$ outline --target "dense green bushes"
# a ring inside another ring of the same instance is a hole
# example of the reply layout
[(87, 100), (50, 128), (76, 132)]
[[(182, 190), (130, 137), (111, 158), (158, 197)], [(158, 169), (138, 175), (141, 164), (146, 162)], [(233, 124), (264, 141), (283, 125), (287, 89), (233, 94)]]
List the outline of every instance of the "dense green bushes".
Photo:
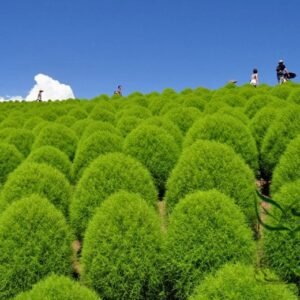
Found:
[(109, 132), (118, 135), (120, 135), (120, 133), (117, 128), (115, 128), (112, 124), (108, 122), (96, 121), (90, 121), (90, 122), (85, 128), (81, 136), (80, 142), (81, 141), (87, 139), (90, 135), (96, 132)]
[(32, 290), (19, 294), (14, 300), (101, 300), (96, 293), (77, 282), (73, 281), (67, 277), (55, 275), (52, 275), (39, 282), (33, 286)]
[(8, 144), (4, 143), (0, 143), (0, 186), (2, 186), (5, 182), (9, 173), (13, 171), (22, 161), (24, 159), (22, 154), (17, 150), (15, 146)]
[(67, 214), (70, 198), (70, 192), (71, 192), (69, 183), (65, 176), (56, 169), (48, 165), (44, 164), (25, 162), (11, 173), (4, 186), (2, 192), (2, 196), (7, 203), (11, 203), (24, 197), (33, 194), (37, 194), (48, 199), (52, 203), (66, 215)]
[(241, 155), (241, 156), (253, 170), (257, 170), (258, 166), (258, 154), (255, 142), (248, 127), (238, 120), (230, 116), (217, 113), (216, 114), (207, 116), (194, 123), (186, 135), (184, 146), (189, 146), (199, 139), (215, 140), (216, 141), (227, 144), (233, 148), (235, 152)]
[(296, 105), (291, 105), (286, 108), (282, 110), (278, 116), (270, 126), (266, 134), (262, 144), (262, 149), (261, 153), (263, 168), (266, 177), (271, 177), (273, 170), (287, 146), (290, 141), (297, 136), (300, 132), (300, 107)]
[(78, 180), (81, 176), (86, 167), (95, 159), (99, 156), (111, 152), (120, 152), (122, 149), (122, 138), (118, 135), (113, 134), (109, 132), (104, 132), (106, 131), (100, 132), (98, 131), (91, 135), (80, 143), (79, 143), (74, 160), (72, 172), (72, 176), (74, 180)]
[(42, 146), (52, 146), (57, 148), (68, 155), (71, 161), (74, 156), (77, 145), (78, 140), (76, 134), (72, 130), (65, 126), (60, 124), (50, 124), (41, 129), (41, 130), (37, 137), (33, 146), (33, 149), (36, 149)]
[[(189, 300), (214, 300), (221, 299), (242, 300), (283, 300), (281, 299), (290, 300), (296, 300), (297, 298), (295, 294), (290, 290), (288, 286), (278, 281), (275, 275), (265, 270), (261, 274), (259, 270), (255, 270), (254, 267), (241, 264), (227, 264), (214, 274), (208, 275), (202, 283), (197, 288), (193, 296), (190, 297)], [(272, 278), (271, 282), (268, 280)]]
[(254, 174), (242, 159), (227, 145), (212, 141), (199, 140), (189, 147), (184, 150), (179, 159), (168, 180), (167, 185), (166, 201), (169, 213), (171, 212), (176, 204), (182, 198), (187, 194), (196, 190), (202, 190), (217, 189), (229, 196), (239, 205), (251, 223), (255, 222), (254, 202), (255, 198)]
[(150, 125), (140, 125), (127, 136), (124, 142), (124, 152), (140, 161), (151, 173), (157, 187), (160, 191), (164, 191), (165, 183), (179, 156), (179, 148), (171, 135), (170, 135), (164, 130), (156, 126)]
[(106, 109), (107, 108), (103, 108), (103, 106), (98, 104), (99, 105), (96, 105), (90, 113), (89, 116), (90, 119), (98, 121), (113, 123), (115, 122), (115, 117), (114, 112), (111, 111)]
[(251, 230), (246, 226), (245, 217), (232, 199), (217, 191), (212, 190), (205, 192), (199, 191), (188, 195), (177, 204), (170, 217), (168, 233), (166, 243), (166, 250), (165, 257), (167, 284), (168, 290), (175, 294), (175, 299), (186, 299), (206, 274), (215, 271), (221, 266), (227, 262), (239, 262), (252, 263), (254, 259), (255, 246), (252, 237)]
[(274, 171), (272, 183), (271, 187), (272, 189), (272, 193), (276, 192), (283, 184), (291, 182), (300, 179), (300, 134), (295, 139), (290, 142), (282, 156), (280, 158), (279, 162), (276, 167)]
[(68, 157), (65, 153), (54, 147), (50, 146), (43, 146), (41, 147), (36, 149), (31, 152), (26, 161), (29, 162), (44, 163), (49, 165), (55, 168), (65, 175), (70, 181), (71, 177), (71, 163)]
[(82, 275), (82, 281), (97, 291), (106, 299), (159, 299), (160, 288), (162, 279), (161, 268), (161, 250), (162, 240), (159, 217), (155, 212), (139, 195), (126, 192), (121, 192), (113, 195), (103, 202), (89, 224), (86, 233), (83, 246), (82, 259), (84, 273)]
[(25, 199), (17, 201), (9, 206), (0, 216), (0, 298), (4, 300), (14, 296), (21, 292), (29, 289), (43, 277), (53, 272), (66, 275), (71, 273), (71, 263), (72, 255), (71, 244), (72, 238), (70, 231), (62, 214), (51, 204), (47, 200), (35, 195)]
[(112, 153), (101, 156), (92, 162), (83, 174), (76, 187), (71, 205), (70, 214), (72, 224), (78, 235), (83, 235), (88, 222), (97, 207), (110, 195), (120, 190), (126, 190), (130, 192), (139, 193), (151, 206), (155, 206), (157, 198), (157, 192), (150, 174), (146, 168), (139, 162), (133, 158), (121, 153)]
[(126, 115), (118, 119), (116, 126), (117, 128), (120, 132), (123, 137), (125, 137), (134, 129), (143, 122), (143, 121), (144, 120), (134, 116), (126, 116)]
[(263, 261), (266, 265), (275, 270), (277, 274), (287, 281), (294, 282), (300, 285), (300, 273), (299, 275), (300, 263), (299, 257), (300, 249), (300, 230), (295, 230), (299, 225), (299, 217), (293, 214), (291, 208), (298, 212), (300, 211), (300, 204), (299, 200), (300, 196), (300, 179), (282, 186), (278, 193), (274, 194), (273, 197), (283, 208), (286, 214), (282, 214), (280, 210), (275, 207), (270, 211), (271, 213), (277, 220), (271, 217), (268, 217), (265, 222), (270, 225), (275, 226), (282, 224), (294, 231), (283, 230), (281, 231), (277, 230), (273, 231), (269, 230), (265, 230), (263, 236), (263, 250), (265, 257)]

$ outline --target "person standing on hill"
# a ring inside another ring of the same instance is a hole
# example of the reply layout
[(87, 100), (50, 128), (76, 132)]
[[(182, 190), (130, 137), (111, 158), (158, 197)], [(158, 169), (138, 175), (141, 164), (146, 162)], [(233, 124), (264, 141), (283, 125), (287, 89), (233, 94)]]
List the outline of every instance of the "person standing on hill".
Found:
[(37, 100), (35, 101), (40, 102), (42, 101), (42, 96), (43, 90), (39, 90), (37, 98)]
[(258, 83), (259, 85), (258, 70), (256, 68), (254, 69), (253, 70), (251, 77), (250, 84), (254, 86), (255, 87), (257, 87)]
[(114, 95), (117, 95), (122, 96), (122, 86), (120, 85), (119, 84), (116, 91), (114, 91)]
[(288, 77), (289, 74), (287, 69), (285, 65), (283, 60), (279, 60), (278, 65), (276, 69), (278, 83), (281, 84), (287, 81)]

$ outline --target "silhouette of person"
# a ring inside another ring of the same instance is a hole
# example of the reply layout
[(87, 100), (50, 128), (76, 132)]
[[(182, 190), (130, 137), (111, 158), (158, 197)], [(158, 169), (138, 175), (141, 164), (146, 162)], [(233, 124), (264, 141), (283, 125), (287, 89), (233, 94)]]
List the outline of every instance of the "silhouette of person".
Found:
[(42, 100), (42, 96), (43, 90), (39, 90), (37, 98), (37, 102), (41, 102)]

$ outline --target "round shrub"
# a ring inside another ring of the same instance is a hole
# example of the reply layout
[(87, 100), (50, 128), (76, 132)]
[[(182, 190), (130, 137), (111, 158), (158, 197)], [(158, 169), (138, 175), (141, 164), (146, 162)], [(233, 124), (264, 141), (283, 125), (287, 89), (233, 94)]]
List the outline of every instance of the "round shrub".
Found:
[(142, 106), (136, 105), (131, 105), (129, 108), (125, 109), (119, 110), (116, 115), (116, 119), (119, 119), (125, 116), (133, 116), (142, 119), (146, 119), (152, 116), (150, 110)]
[(81, 177), (83, 172), (90, 163), (99, 156), (111, 152), (121, 152), (122, 148), (122, 143), (123, 141), (121, 137), (112, 133), (103, 131), (102, 133), (98, 131), (93, 134), (81, 142), (78, 147), (76, 153), (74, 160), (72, 172), (74, 174), (72, 175), (73, 179), (77, 180)]
[(249, 118), (243, 113), (243, 109), (239, 107), (235, 107), (225, 106), (223, 107), (221, 107), (217, 112), (221, 114), (225, 114), (235, 118), (242, 122), (243, 124), (248, 125), (249, 121)]
[[(299, 287), (300, 277), (299, 271), (300, 267), (299, 252), (300, 254), (300, 231), (298, 230), (294, 232), (288, 231), (278, 231), (264, 230), (263, 239), (263, 252), (265, 256), (263, 261), (267, 266), (271, 268), (282, 278), (290, 282), (295, 282)], [(299, 224), (299, 216), (292, 215), (291, 208), (292, 208), (299, 212), (300, 208), (299, 200), (300, 196), (300, 179), (282, 186), (278, 193), (274, 194), (273, 198), (281, 205), (286, 212), (285, 214), (281, 214), (280, 210), (274, 207), (270, 212), (286, 226), (292, 229), (298, 228)], [(265, 221), (269, 225), (274, 226), (278, 225), (279, 222), (269, 216)]]
[(42, 129), (37, 137), (32, 149), (36, 149), (43, 146), (52, 146), (57, 148), (63, 152), (66, 153), (70, 160), (72, 160), (74, 156), (76, 149), (78, 140), (76, 134), (72, 130), (65, 126), (60, 124), (52, 124), (47, 126)]
[(9, 128), (22, 128), (25, 122), (25, 120), (24, 118), (20, 116), (16, 117), (9, 116), (3, 120), (0, 124), (0, 129)]
[(71, 127), (71, 128), (75, 133), (79, 139), (80, 139), (85, 129), (92, 121), (89, 119), (81, 119), (83, 120), (79, 120), (74, 123)]
[(254, 170), (258, 170), (258, 154), (255, 141), (248, 127), (238, 120), (228, 115), (217, 113), (216, 114), (207, 116), (194, 123), (186, 135), (184, 143), (184, 147), (192, 145), (195, 141), (200, 139), (207, 140), (214, 140), (219, 142), (224, 143), (232, 147), (246, 162)]
[(89, 116), (90, 119), (98, 121), (107, 122), (111, 123), (112, 125), (115, 121), (115, 116), (113, 112), (106, 109), (103, 109), (100, 105), (96, 105), (90, 113)]
[(147, 204), (139, 195), (126, 192), (121, 192), (111, 196), (102, 203), (89, 224), (86, 233), (83, 246), (82, 256), (83, 270), (82, 278), (83, 282), (90, 286), (106, 299), (157, 299), (160, 291), (162, 278), (161, 274), (161, 252), (162, 238), (159, 218), (152, 207), (149, 207)]
[(256, 221), (254, 206), (255, 197), (254, 174), (242, 159), (227, 145), (212, 141), (204, 141), (200, 140), (184, 150), (179, 159), (168, 180), (166, 198), (168, 211), (171, 212), (177, 202), (187, 194), (196, 190), (206, 190), (215, 189), (219, 190), (233, 199), (240, 207), (247, 217), (248, 220), (252, 223)]
[(170, 135), (164, 130), (156, 126), (148, 125), (140, 125), (129, 134), (124, 141), (124, 153), (130, 155), (140, 161), (151, 173), (158, 189), (163, 192), (164, 191), (165, 183), (179, 156), (179, 148), (171, 135)]
[(108, 132), (112, 133), (116, 135), (120, 135), (120, 133), (111, 123), (99, 121), (91, 121), (86, 127), (82, 134), (80, 141), (82, 141), (89, 137), (92, 134), (99, 131), (104, 132)]
[(31, 152), (27, 159), (27, 162), (44, 163), (49, 165), (55, 168), (65, 175), (68, 179), (71, 179), (71, 163), (68, 157), (65, 153), (54, 147), (50, 146), (43, 146)]
[(176, 108), (172, 109), (168, 112), (165, 115), (166, 118), (170, 119), (173, 123), (177, 125), (184, 135), (186, 133), (188, 129), (192, 126), (194, 122), (202, 116), (202, 114), (198, 109), (191, 107), (179, 107), (181, 108)]
[(38, 136), (42, 129), (47, 126), (50, 125), (54, 124), (53, 123), (48, 121), (43, 120), (43, 121), (36, 125), (32, 130), (32, 131), (34, 135), (34, 136)]
[(288, 83), (283, 85), (278, 85), (272, 88), (270, 92), (270, 95), (275, 96), (284, 100), (286, 100), (293, 89), (293, 87)]
[(144, 120), (134, 116), (127, 116), (125, 115), (119, 119), (116, 125), (116, 127), (120, 132), (123, 137), (125, 137), (134, 129), (143, 122), (143, 121)]
[(251, 120), (249, 124), (249, 128), (256, 142), (258, 150), (260, 151), (262, 142), (268, 129), (272, 123), (276, 118), (278, 113), (281, 111), (277, 109), (272, 106), (266, 106), (257, 112), (253, 118)]
[(10, 128), (4, 131), (6, 136), (2, 138), (2, 141), (4, 141), (7, 143), (14, 145), (25, 157), (30, 153), (31, 149), (33, 143), (35, 138), (33, 133), (31, 131), (24, 129), (20, 129)]
[(278, 116), (270, 126), (266, 134), (262, 144), (262, 152), (261, 152), (264, 171), (267, 177), (271, 177), (274, 168), (279, 160), (280, 157), (284, 152), (289, 142), (294, 138), (300, 133), (300, 107), (296, 105), (291, 105), (280, 112)]
[(176, 126), (173, 122), (166, 118), (162, 116), (155, 116), (145, 120), (143, 124), (148, 125), (152, 125), (157, 126), (163, 129), (169, 134), (173, 137), (177, 145), (181, 148), (182, 142), (183, 137), (181, 132), (177, 125)]
[(88, 117), (88, 115), (86, 111), (80, 108), (77, 108), (75, 107), (69, 111), (68, 115), (73, 117), (78, 120), (84, 119)]
[(276, 97), (268, 95), (257, 95), (255, 96), (250, 98), (246, 104), (244, 110), (244, 112), (251, 120), (259, 110), (268, 105), (272, 105), (281, 106), (286, 105), (285, 101), (283, 101), (280, 99)]
[(280, 158), (279, 162), (276, 167), (274, 171), (271, 188), (272, 192), (273, 193), (279, 190), (280, 187), (286, 183), (294, 181), (300, 178), (300, 133), (295, 139), (290, 142), (282, 156)]
[(168, 290), (175, 294), (175, 299), (186, 299), (198, 284), (208, 273), (216, 271), (221, 266), (228, 262), (236, 262), (240, 261), (251, 264), (254, 260), (255, 246), (252, 236), (251, 230), (247, 227), (244, 216), (234, 201), (227, 196), (215, 190), (205, 192), (199, 191), (188, 195), (177, 204), (170, 218), (166, 243), (165, 264)]
[(288, 102), (294, 103), (299, 105), (300, 103), (300, 89), (298, 88), (296, 89), (291, 91), (289, 95), (287, 101), (288, 99)]
[(206, 103), (205, 98), (204, 100), (201, 96), (193, 95), (189, 95), (184, 98), (183, 105), (186, 107), (192, 107), (196, 108), (200, 111), (204, 111), (204, 110)]
[(70, 127), (78, 120), (74, 117), (69, 115), (63, 115), (65, 116), (58, 117), (55, 121), (55, 123), (61, 124), (67, 126), (65, 127)]
[(18, 151), (14, 145), (12, 145), (4, 143), (0, 143), (0, 187), (4, 184), (6, 180), (8, 175), (21, 163), (23, 159), (24, 159), (22, 154)]
[(2, 190), (2, 196), (9, 204), (19, 199), (32, 194), (37, 194), (48, 199), (52, 203), (66, 215), (67, 214), (70, 198), (70, 192), (71, 192), (69, 183), (65, 176), (57, 170), (50, 166), (45, 164), (32, 163), (28, 162), (23, 162), (18, 168), (14, 170), (8, 178)]
[(110, 153), (101, 156), (92, 162), (85, 171), (82, 176), (76, 187), (70, 209), (70, 216), (73, 227), (79, 235), (83, 235), (89, 220), (94, 213), (95, 209), (110, 195), (120, 190), (126, 190), (130, 192), (138, 193), (152, 206), (156, 206), (157, 193), (151, 176), (147, 169), (138, 161), (121, 153)]
[[(290, 290), (288, 286), (280, 282), (276, 276), (267, 270), (263, 270), (264, 274), (259, 273), (252, 267), (239, 263), (237, 264), (227, 264), (214, 274), (208, 275), (202, 283), (197, 288), (193, 295), (187, 299), (192, 300), (210, 300), (221, 299), (242, 300), (240, 299), (249, 300), (279, 300), (283, 299), (288, 300), (296, 300), (297, 298), (295, 294)], [(268, 278), (272, 278), (273, 282), (268, 281)]]
[(55, 121), (58, 116), (57, 112), (54, 108), (53, 110), (54, 105), (53, 107), (54, 104), (52, 104), (52, 108), (51, 109), (48, 105), (48, 107), (44, 108), (45, 109), (41, 111), (39, 116), (46, 121), (51, 121), (49, 122)]
[(32, 290), (19, 294), (14, 300), (40, 300), (44, 299), (51, 300), (100, 300), (97, 294), (93, 291), (85, 287), (79, 283), (71, 280), (71, 279), (65, 276), (54, 275), (50, 275), (50, 276), (40, 281), (33, 286)]
[(30, 118), (24, 123), (23, 128), (29, 130), (33, 130), (36, 126), (42, 122), (44, 122), (44, 121), (41, 117), (35, 116)]
[(148, 107), (149, 109), (152, 113), (152, 115), (159, 115), (163, 107), (167, 104), (172, 103), (172, 101), (171, 99), (163, 98), (160, 96), (156, 95), (152, 97), (151, 96)]
[(43, 277), (53, 272), (66, 275), (71, 273), (71, 267), (72, 253), (71, 244), (72, 238), (70, 231), (62, 214), (51, 204), (47, 200), (36, 195), (17, 201), (9, 206), (0, 216), (0, 299), (9, 299), (21, 292), (28, 290)]

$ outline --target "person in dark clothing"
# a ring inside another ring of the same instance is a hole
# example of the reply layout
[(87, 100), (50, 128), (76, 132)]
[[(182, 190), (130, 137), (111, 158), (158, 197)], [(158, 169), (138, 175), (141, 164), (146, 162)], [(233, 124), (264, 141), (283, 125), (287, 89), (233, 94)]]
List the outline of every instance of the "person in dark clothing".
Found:
[(287, 69), (285, 65), (283, 60), (279, 60), (278, 65), (276, 69), (278, 83), (281, 84), (287, 81), (288, 80), (288, 76), (289, 74)]
[(119, 84), (116, 91), (114, 91), (114, 95), (117, 95), (122, 96), (122, 86), (120, 85)]
[(40, 102), (42, 101), (42, 96), (43, 90), (39, 90), (38, 97), (37, 95), (37, 100), (35, 101)]

